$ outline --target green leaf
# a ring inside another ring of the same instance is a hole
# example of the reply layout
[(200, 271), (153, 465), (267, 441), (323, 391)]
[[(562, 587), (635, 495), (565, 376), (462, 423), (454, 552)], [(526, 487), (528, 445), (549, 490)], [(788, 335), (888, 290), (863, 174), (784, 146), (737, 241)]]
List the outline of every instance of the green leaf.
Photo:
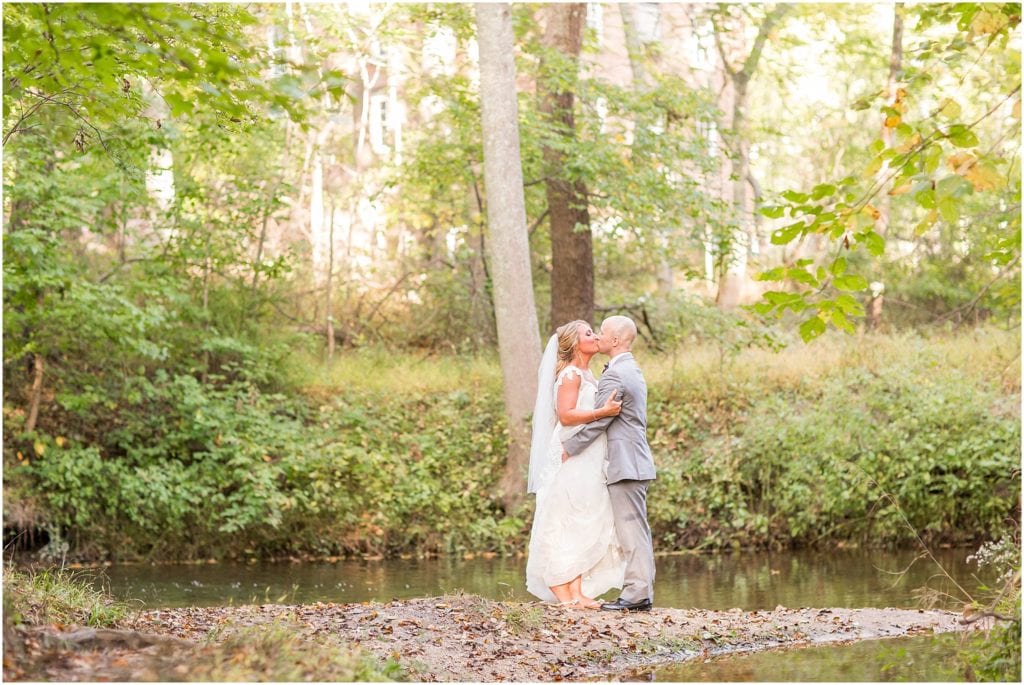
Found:
[(759, 213), (768, 218), (778, 218), (782, 217), (785, 211), (785, 207), (779, 206), (768, 206), (758, 209)]
[(849, 333), (855, 333), (855, 326), (849, 321), (843, 311), (836, 309), (831, 312), (831, 320), (834, 326)]
[(863, 305), (852, 296), (845, 294), (839, 294), (835, 300), (838, 307), (844, 312), (849, 315), (856, 316), (863, 316), (865, 312)]
[(807, 343), (823, 334), (826, 330), (826, 325), (823, 320), (816, 315), (801, 324), (799, 328), (800, 334), (804, 342)]
[(919, 206), (926, 209), (930, 209), (935, 207), (935, 192), (929, 185), (929, 187), (919, 192), (915, 196), (915, 200)]
[(786, 271), (786, 267), (777, 267), (761, 273), (757, 275), (756, 280), (761, 281), (781, 281), (785, 279)]
[(959, 203), (955, 197), (951, 196), (947, 196), (941, 198), (938, 202), (938, 209), (940, 214), (945, 221), (949, 223), (954, 223), (959, 219), (960, 213), (960, 208)]
[(847, 261), (845, 257), (841, 256), (840, 255), (830, 267), (831, 274), (836, 277), (841, 276), (845, 273), (847, 266)]
[(812, 189), (811, 194), (811, 200), (819, 200), (827, 196), (831, 196), (836, 192), (836, 188), (834, 185), (826, 184), (819, 184)]
[(193, 111), (193, 103), (183, 97), (180, 93), (171, 91), (162, 95), (170, 108), (171, 116), (179, 116), (189, 114)]
[(773, 232), (770, 239), (771, 243), (777, 245), (783, 245), (787, 244), (797, 237), (801, 233), (804, 228), (804, 222), (798, 222)]
[(873, 231), (866, 231), (857, 237), (866, 247), (871, 254), (875, 256), (880, 256), (884, 253), (885, 245), (885, 239), (877, 233)]
[(862, 276), (854, 274), (846, 274), (836, 278), (833, 282), (833, 286), (837, 289), (842, 291), (853, 292), (862, 291), (868, 288), (868, 281)]
[(950, 127), (948, 135), (950, 142), (957, 147), (964, 148), (974, 147), (978, 145), (979, 141), (977, 136), (969, 127), (962, 125), (955, 125)]
[(801, 203), (806, 202), (810, 197), (806, 194), (791, 190), (788, 190), (782, 193), (782, 197), (794, 203)]

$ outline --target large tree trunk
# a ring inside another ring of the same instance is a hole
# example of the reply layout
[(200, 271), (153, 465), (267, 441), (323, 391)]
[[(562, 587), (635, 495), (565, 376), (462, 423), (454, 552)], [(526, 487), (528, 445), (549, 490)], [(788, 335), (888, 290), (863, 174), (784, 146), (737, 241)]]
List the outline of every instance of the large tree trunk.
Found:
[(504, 396), (509, 435), (509, 450), (499, 490), (507, 512), (513, 510), (525, 497), (530, 444), (530, 433), (527, 420), (533, 408), (537, 388), (534, 371), (540, 364), (539, 329), (534, 302), (520, 152), (511, 15), (509, 4), (476, 4), (480, 62), (480, 80), (486, 199), (499, 352), (504, 382)]
[[(592, 320), (594, 308), (594, 284), (592, 239), (586, 187), (581, 180), (566, 178), (564, 146), (555, 147), (544, 145), (543, 152), (546, 169), (546, 188), (552, 251), (551, 298), (551, 329), (574, 319)], [(544, 10), (546, 21), (543, 43), (546, 48), (560, 54), (558, 62), (567, 61), (575, 74), (578, 66), (586, 17), (586, 5), (582, 3), (548, 5)], [(575, 138), (574, 91), (560, 89), (552, 84), (565, 82), (564, 78), (551, 79), (550, 74), (565, 69), (565, 63), (554, 64), (542, 59), (541, 74), (538, 84), (541, 112), (548, 116), (559, 133), (570, 141)]]

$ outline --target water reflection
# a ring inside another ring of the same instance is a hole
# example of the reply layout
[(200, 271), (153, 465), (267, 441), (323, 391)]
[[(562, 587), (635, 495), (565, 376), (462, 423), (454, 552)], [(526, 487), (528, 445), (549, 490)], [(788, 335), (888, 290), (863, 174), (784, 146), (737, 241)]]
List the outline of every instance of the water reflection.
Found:
[[(338, 562), (183, 565), (130, 565), (105, 568), (106, 583), (116, 596), (140, 600), (148, 607), (194, 606), (254, 603), (288, 603), (381, 601), (438, 595), (459, 590), (496, 599), (531, 600), (524, 587), (525, 559), (441, 559), (382, 560), (342, 560)], [(655, 605), (667, 607), (721, 609), (737, 607), (747, 610), (808, 606), (827, 607), (916, 607), (914, 591), (923, 586), (953, 593), (952, 583), (938, 576), (935, 564), (921, 560), (913, 564), (914, 552), (852, 551), (813, 552), (697, 554), (658, 557)], [(938, 550), (936, 557), (962, 584), (976, 569), (964, 562), (968, 550)], [(889, 573), (911, 567), (902, 577)]]
[(965, 681), (964, 675), (955, 655), (961, 635), (942, 635), (865, 641), (848, 645), (820, 647), (811, 647), (719, 657), (709, 660), (669, 665), (626, 674), (618, 679), (632, 681), (704, 682), (727, 681), (757, 682), (772, 681), (857, 681)]

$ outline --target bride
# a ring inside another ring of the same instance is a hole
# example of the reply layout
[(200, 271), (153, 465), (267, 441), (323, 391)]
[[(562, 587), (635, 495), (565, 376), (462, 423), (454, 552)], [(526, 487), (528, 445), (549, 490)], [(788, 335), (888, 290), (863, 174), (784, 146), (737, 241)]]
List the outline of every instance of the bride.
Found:
[(600, 338), (585, 321), (577, 320), (561, 326), (548, 342), (538, 373), (538, 391), (534, 414), (528, 492), (536, 494), (536, 506), (530, 542), (526, 573), (528, 591), (543, 600), (591, 608), (601, 606), (593, 598), (623, 584), (625, 561), (618, 544), (604, 471), (608, 440), (603, 434), (581, 454), (562, 462), (562, 443), (590, 421), (619, 414), (621, 403), (612, 395), (603, 407), (594, 408), (597, 384), (589, 369), (589, 361), (599, 350)]

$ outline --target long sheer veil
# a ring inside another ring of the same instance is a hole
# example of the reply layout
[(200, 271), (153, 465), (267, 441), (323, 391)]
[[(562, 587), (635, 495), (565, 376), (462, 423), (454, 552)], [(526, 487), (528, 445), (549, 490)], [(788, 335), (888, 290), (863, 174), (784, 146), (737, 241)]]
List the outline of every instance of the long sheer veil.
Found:
[(538, 388), (532, 420), (532, 436), (527, 493), (536, 493), (541, 485), (541, 478), (549, 459), (550, 443), (557, 421), (554, 404), (554, 389), (558, 342), (557, 335), (552, 335), (547, 344), (538, 371)]

